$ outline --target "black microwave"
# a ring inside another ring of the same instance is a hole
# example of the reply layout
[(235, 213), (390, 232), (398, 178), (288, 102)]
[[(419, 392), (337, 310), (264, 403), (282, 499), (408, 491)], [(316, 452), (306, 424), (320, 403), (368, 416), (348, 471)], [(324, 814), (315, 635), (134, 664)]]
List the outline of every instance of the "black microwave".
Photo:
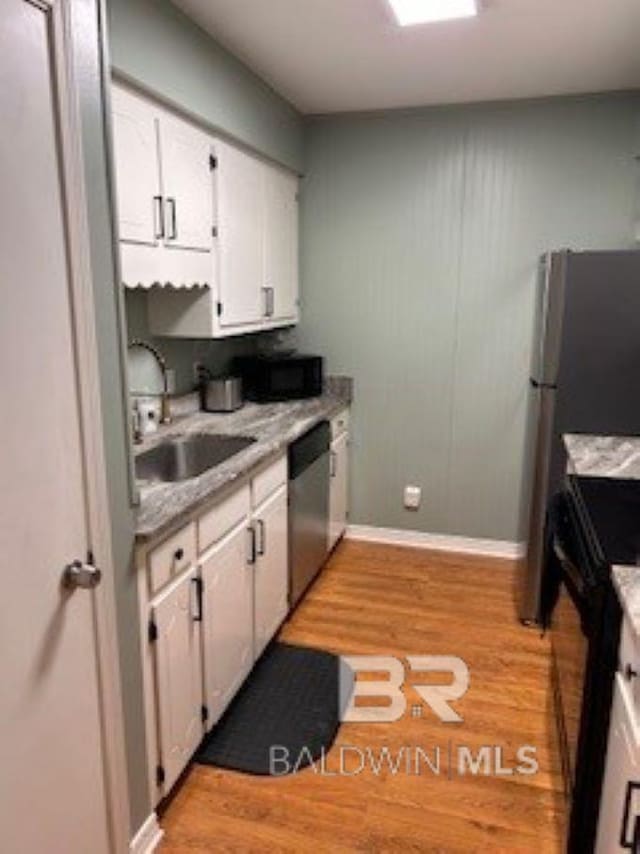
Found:
[(235, 358), (233, 366), (234, 372), (242, 376), (244, 396), (249, 400), (260, 403), (309, 398), (321, 395), (323, 391), (323, 357), (296, 353), (275, 353), (273, 354)]

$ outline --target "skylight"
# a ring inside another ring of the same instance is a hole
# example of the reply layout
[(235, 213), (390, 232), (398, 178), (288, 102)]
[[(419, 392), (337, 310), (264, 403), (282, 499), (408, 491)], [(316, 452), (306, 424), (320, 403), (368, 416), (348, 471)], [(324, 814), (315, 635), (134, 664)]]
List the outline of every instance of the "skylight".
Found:
[(402, 26), (408, 26), (418, 24), (477, 16), (478, 12), (478, 0), (388, 0), (398, 22)]

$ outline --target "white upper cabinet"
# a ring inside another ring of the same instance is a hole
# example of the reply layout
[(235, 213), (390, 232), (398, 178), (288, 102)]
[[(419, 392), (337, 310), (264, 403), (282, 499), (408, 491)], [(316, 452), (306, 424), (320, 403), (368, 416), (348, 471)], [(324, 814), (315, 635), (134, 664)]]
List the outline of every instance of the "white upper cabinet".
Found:
[(255, 158), (225, 143), (216, 143), (217, 228), (219, 252), (219, 301), (221, 306), (219, 322), (222, 328), (239, 327), (253, 324), (258, 325), (265, 314), (263, 298), (264, 272), (263, 234), (264, 222), (263, 197), (263, 165)]
[[(175, 290), (154, 287), (147, 300), (151, 334), (172, 337), (217, 338), (291, 325), (299, 321), (298, 220), (298, 177), (293, 173), (269, 163), (225, 141), (214, 138), (145, 97), (115, 84), (112, 89), (114, 148), (122, 278), (125, 286), (150, 288), (154, 285), (171, 285)], [(200, 293), (188, 292), (195, 286), (204, 286)]]
[(114, 154), (115, 158), (120, 240), (141, 244), (156, 246), (162, 228), (160, 204), (161, 198), (156, 117), (145, 102), (118, 87), (114, 87), (112, 92)]
[(267, 300), (266, 311), (268, 316), (280, 320), (296, 320), (298, 311), (298, 181), (295, 175), (266, 165), (264, 173), (264, 280)]
[(207, 136), (184, 122), (168, 115), (159, 118), (159, 130), (165, 227), (165, 240), (168, 247), (207, 251), (211, 249), (213, 212), (211, 185), (211, 143)]
[(118, 86), (112, 86), (114, 153), (122, 278), (126, 286), (148, 288), (157, 284), (177, 287), (212, 286), (215, 269), (212, 254), (213, 202), (211, 158), (211, 142), (206, 134), (145, 98)]
[(298, 180), (294, 174), (265, 163), (226, 143), (216, 143), (218, 166), (216, 177), (217, 187), (217, 227), (219, 251), (219, 325), (222, 330), (253, 325), (268, 328), (286, 321), (295, 322), (298, 316)]

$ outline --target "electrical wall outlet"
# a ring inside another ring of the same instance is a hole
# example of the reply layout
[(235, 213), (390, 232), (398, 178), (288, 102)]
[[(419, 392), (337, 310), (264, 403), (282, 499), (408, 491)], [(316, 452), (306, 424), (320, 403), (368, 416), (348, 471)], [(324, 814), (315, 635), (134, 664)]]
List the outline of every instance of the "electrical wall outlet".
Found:
[(421, 500), (421, 488), (417, 486), (407, 485), (404, 490), (404, 505), (406, 509), (415, 510), (419, 508)]

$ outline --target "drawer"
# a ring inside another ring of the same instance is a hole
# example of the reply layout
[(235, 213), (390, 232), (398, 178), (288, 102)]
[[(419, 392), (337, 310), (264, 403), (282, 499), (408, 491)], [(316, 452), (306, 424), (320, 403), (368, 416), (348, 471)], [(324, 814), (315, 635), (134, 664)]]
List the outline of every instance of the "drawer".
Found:
[(196, 552), (196, 540), (195, 523), (190, 523), (150, 552), (148, 557), (149, 579), (150, 592), (155, 593), (195, 561)]
[(250, 489), (247, 485), (234, 492), (199, 518), (198, 523), (198, 550), (201, 554), (224, 536), (250, 514), (251, 506)]
[(350, 410), (346, 408), (331, 419), (331, 438), (334, 439), (349, 430), (350, 418)]
[(287, 457), (284, 455), (275, 462), (254, 477), (252, 481), (252, 500), (253, 508), (257, 507), (278, 488), (287, 482), (288, 472)]
[(619, 669), (621, 682), (626, 685), (628, 694), (633, 702), (636, 720), (640, 721), (640, 643), (626, 616), (622, 623)]

